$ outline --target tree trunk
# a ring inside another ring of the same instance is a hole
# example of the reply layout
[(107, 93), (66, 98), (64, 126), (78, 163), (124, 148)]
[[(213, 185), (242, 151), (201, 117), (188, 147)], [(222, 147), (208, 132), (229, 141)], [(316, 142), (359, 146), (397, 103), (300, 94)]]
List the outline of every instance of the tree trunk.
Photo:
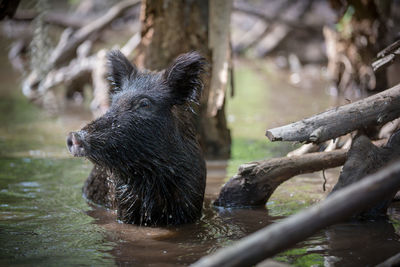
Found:
[[(175, 1), (167, 1), (143, 0), (142, 5), (141, 17), (142, 23), (142, 41), (138, 48), (138, 53), (136, 56), (136, 63), (142, 67), (153, 70), (160, 70), (168, 66), (174, 58), (183, 53), (194, 50), (198, 51), (211, 63), (212, 55), (212, 51), (209, 47), (209, 2), (201, 0), (187, 1), (183, 0)], [(204, 74), (204, 88), (198, 113), (198, 130), (200, 137), (200, 142), (207, 158), (228, 158), (230, 155), (230, 148), (231, 140), (225, 116), (224, 103), (215, 116), (207, 117), (208, 100), (210, 93), (211, 68), (205, 76)]]

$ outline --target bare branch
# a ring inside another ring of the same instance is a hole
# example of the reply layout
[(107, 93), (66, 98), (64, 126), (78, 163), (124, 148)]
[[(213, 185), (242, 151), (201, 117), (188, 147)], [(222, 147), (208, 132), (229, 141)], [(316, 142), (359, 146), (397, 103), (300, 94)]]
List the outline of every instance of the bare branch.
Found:
[(68, 40), (65, 42), (61, 42), (61, 40), (53, 52), (50, 59), (50, 64), (56, 67), (64, 63), (67, 59), (71, 58), (71, 56), (75, 51), (77, 47), (91, 36), (96, 33), (102, 30), (107, 26), (121, 14), (125, 11), (130, 7), (140, 4), (140, 0), (125, 0), (117, 4), (110, 8), (108, 12), (99, 18), (95, 20), (89, 24), (81, 28), (74, 33), (68, 33)]
[(231, 207), (234, 206), (255, 206), (264, 205), (278, 186), (290, 178), (299, 174), (314, 172), (343, 165), (346, 159), (347, 150), (335, 150), (337, 151), (311, 153), (300, 156), (276, 158), (240, 165), (238, 174), (231, 178), (222, 188), (219, 196), (214, 205)]
[(395, 86), (380, 93), (347, 105), (341, 106), (291, 124), (267, 130), (266, 135), (272, 141), (292, 141), (320, 143), (343, 135), (358, 129), (362, 129), (374, 125), (381, 125), (400, 117), (400, 88), (400, 84)]

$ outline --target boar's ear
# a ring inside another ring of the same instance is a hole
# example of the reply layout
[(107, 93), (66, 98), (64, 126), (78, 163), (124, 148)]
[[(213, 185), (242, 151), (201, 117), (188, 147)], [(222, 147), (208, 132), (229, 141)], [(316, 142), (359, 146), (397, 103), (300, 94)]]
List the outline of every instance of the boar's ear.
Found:
[(164, 78), (168, 86), (170, 97), (171, 103), (180, 105), (188, 101), (198, 102), (201, 91), (203, 86), (201, 78), (201, 75), (204, 71), (206, 61), (199, 53), (195, 52), (191, 52), (178, 56), (172, 64), (166, 69), (164, 74)]
[(118, 50), (112, 50), (107, 53), (108, 67), (108, 72), (109, 76), (108, 78), (111, 82), (113, 86), (111, 90), (112, 93), (122, 90), (123, 84), (125, 83), (132, 77), (137, 73), (137, 68)]

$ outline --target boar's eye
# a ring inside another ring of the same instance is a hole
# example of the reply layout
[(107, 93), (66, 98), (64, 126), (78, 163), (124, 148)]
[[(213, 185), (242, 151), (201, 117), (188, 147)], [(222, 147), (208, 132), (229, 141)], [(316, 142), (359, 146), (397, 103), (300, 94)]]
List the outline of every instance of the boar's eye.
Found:
[(146, 98), (142, 98), (138, 103), (136, 106), (136, 108), (145, 109), (150, 107), (151, 103), (151, 101), (150, 100)]

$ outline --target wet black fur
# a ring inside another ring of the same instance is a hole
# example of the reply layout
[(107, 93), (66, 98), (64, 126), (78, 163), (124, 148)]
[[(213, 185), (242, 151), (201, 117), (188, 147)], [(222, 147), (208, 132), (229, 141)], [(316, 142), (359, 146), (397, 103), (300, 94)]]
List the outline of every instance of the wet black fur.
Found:
[[(189, 103), (198, 101), (202, 88), (201, 74), (204, 70), (205, 60), (194, 51), (180, 56), (165, 71), (159, 72), (140, 71), (126, 59), (121, 52), (115, 50), (108, 53), (110, 79), (114, 87), (111, 107), (106, 114), (84, 127), (79, 133), (82, 139), (86, 157), (96, 164), (97, 170), (104, 170), (101, 175), (104, 181), (104, 171), (107, 171), (109, 184), (103, 185), (111, 191), (102, 198), (111, 197), (118, 212), (118, 219), (123, 222), (144, 225), (173, 225), (193, 222), (201, 216), (206, 174), (203, 156), (196, 138), (195, 128), (192, 120), (193, 115), (189, 110)], [(93, 172), (90, 182), (101, 176)], [(103, 205), (107, 200), (91, 199)], [(90, 191), (90, 187), (83, 190)], [(92, 184), (87, 182), (86, 187)]]

